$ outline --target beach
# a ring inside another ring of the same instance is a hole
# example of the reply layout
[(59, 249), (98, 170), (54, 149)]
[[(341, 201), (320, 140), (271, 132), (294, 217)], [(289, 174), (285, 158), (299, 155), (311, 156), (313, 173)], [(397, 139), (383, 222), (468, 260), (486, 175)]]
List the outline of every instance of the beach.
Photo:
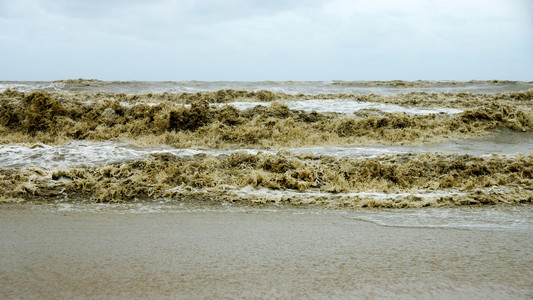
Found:
[(4, 206), (0, 212), (0, 254), (1, 299), (114, 298), (178, 298), (182, 299), (237, 298), (296, 298), (319, 299), (327, 298), (464, 299), (527, 299), (533, 296), (533, 256), (531, 252), (533, 234), (530, 228), (492, 227), (473, 226), (466, 228), (419, 226), (389, 226), (355, 218), (350, 213), (316, 209), (185, 208), (169, 211), (135, 213), (107, 208), (102, 211), (63, 210), (57, 207)]

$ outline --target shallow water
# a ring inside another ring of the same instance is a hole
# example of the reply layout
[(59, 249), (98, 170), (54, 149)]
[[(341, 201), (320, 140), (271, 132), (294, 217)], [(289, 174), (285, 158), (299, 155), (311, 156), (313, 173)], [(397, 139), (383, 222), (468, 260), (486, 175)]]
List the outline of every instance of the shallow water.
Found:
[(446, 228), (476, 230), (504, 230), (528, 232), (532, 232), (533, 228), (533, 209), (530, 205), (520, 207), (498, 207), (476, 208), (438, 208), (397, 210), (383, 209), (375, 210), (347, 212), (345, 218), (370, 222), (381, 226), (415, 228)]
[[(334, 218), (368, 222), (385, 227), (414, 228), (430, 228), (476, 230), (491, 230), (529, 233), (533, 232), (533, 206), (529, 205), (515, 206), (500, 206), (451, 208), (447, 207), (439, 208), (409, 209), (373, 209), (361, 210), (341, 209), (295, 208), (282, 205), (269, 205), (257, 208), (226, 203), (212, 206), (178, 203), (167, 200), (162, 200), (151, 202), (123, 203), (110, 204), (92, 203), (61, 202), (34, 206), (22, 206), (4, 204), (4, 209), (8, 210), (12, 209), (38, 213), (104, 213), (112, 215), (131, 214), (150, 214), (156, 216), (160, 214), (186, 214), (195, 213), (218, 214), (222, 213), (233, 214), (270, 214), (283, 213), (289, 215), (321, 215)], [(374, 193), (376, 197), (380, 197), (379, 193)]]
[[(531, 230), (506, 225), (494, 228), (493, 223), (499, 224), (498, 210), (465, 212), (441, 211), (367, 211), (372, 221), (360, 220), (355, 212), (317, 210), (226, 208), (204, 210), (183, 208), (173, 211), (133, 213), (107, 205), (105, 210), (58, 210), (52, 207), (4, 207), (0, 212), (1, 240), (0, 255), (0, 296), (4, 299), (27, 298), (187, 298), (201, 299), (222, 298), (363, 298), (527, 299), (533, 295), (531, 244), (533, 240)], [(427, 228), (427, 220), (450, 218), (454, 223), (457, 216), (464, 216), (471, 227)], [(402, 224), (407, 220), (418, 219), (423, 226), (392, 226), (397, 218)], [(387, 226), (378, 225), (381, 214)]]

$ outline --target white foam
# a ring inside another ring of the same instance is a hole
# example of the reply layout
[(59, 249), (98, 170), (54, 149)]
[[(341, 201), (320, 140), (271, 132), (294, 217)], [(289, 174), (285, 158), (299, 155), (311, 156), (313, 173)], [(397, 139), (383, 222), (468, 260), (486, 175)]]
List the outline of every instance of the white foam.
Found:
[[(230, 155), (238, 152), (255, 155), (259, 153), (277, 154), (277, 150), (253, 149), (240, 149), (228, 150), (161, 147), (139, 147), (126, 143), (108, 141), (104, 142), (75, 141), (65, 145), (55, 146), (40, 144), (31, 146), (16, 144), (0, 145), (0, 168), (22, 168), (29, 167), (52, 168), (85, 167), (92, 167), (104, 164), (145, 158), (152, 154), (170, 154), (180, 157), (188, 157), (203, 154), (216, 156), (221, 155)], [(436, 152), (454, 154), (467, 154), (481, 156), (497, 154), (502, 155), (512, 155), (520, 153), (527, 153), (532, 149), (533, 139), (519, 138), (523, 136), (517, 136), (502, 146), (498, 139), (488, 140), (456, 140), (445, 143), (408, 146), (345, 146), (313, 147), (285, 149), (296, 155), (308, 153), (338, 157), (370, 158), (382, 155), (389, 155), (426, 152)]]
[(391, 155), (398, 154), (407, 153), (409, 151), (403, 150), (399, 147), (383, 146), (378, 147), (364, 146), (328, 146), (324, 147), (313, 147), (299, 148), (289, 149), (289, 151), (295, 154), (300, 154), (311, 153), (315, 155), (323, 155), (339, 157), (364, 157), (368, 158), (375, 157), (382, 155)]
[[(291, 109), (296, 110), (301, 110), (310, 112), (315, 111), (321, 113), (329, 112), (344, 113), (353, 113), (360, 110), (367, 109), (375, 109), (387, 113), (394, 113), (403, 112), (414, 115), (423, 115), (443, 113), (452, 114), (457, 114), (462, 112), (464, 110), (448, 108), (425, 108), (401, 106), (397, 105), (371, 102), (356, 101), (352, 100), (330, 99), (322, 100), (310, 100), (288, 101), (282, 102), (285, 104)], [(265, 106), (271, 105), (267, 102), (231, 102), (226, 104), (231, 105), (241, 110), (254, 107), (258, 105)]]
[(0, 167), (5, 168), (19, 168), (28, 166), (54, 168), (92, 166), (124, 160), (131, 159), (135, 159), (143, 155), (138, 151), (123, 147), (119, 144), (112, 142), (74, 142), (61, 146), (52, 146), (39, 144), (30, 147), (16, 144), (8, 145), (0, 147)]
[(48, 168), (91, 167), (104, 164), (145, 158), (151, 154), (163, 154), (168, 153), (176, 156), (183, 157), (192, 156), (200, 154), (214, 155), (229, 154), (240, 152), (251, 154), (256, 154), (260, 152), (265, 152), (276, 153), (272, 151), (253, 149), (223, 150), (206, 150), (186, 148), (182, 149), (166, 147), (137, 147), (126, 143), (110, 142), (97, 142), (77, 141), (65, 145), (55, 146), (40, 144), (29, 146), (17, 144), (12, 144), (0, 146), (0, 168), (18, 168), (33, 167)]
[(287, 198), (295, 197), (312, 200), (312, 198), (323, 197), (347, 198), (375, 199), (382, 200), (394, 200), (412, 196), (418, 197), (424, 200), (433, 200), (445, 196), (451, 196), (464, 195), (464, 193), (455, 191), (432, 191), (421, 193), (393, 193), (371, 192), (332, 193), (316, 190), (302, 192), (291, 190), (274, 190), (266, 188), (256, 188), (249, 186), (243, 188), (235, 189), (228, 191), (240, 197), (248, 198), (252, 196), (261, 199), (265, 199), (271, 201), (279, 202)]

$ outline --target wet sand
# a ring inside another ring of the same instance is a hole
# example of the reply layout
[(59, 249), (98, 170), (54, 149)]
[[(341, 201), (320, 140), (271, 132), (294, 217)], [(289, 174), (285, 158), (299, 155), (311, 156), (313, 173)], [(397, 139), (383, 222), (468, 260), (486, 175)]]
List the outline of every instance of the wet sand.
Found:
[(79, 212), (42, 209), (26, 205), (3, 205), (0, 210), (0, 299), (111, 298), (183, 298), (187, 299), (220, 298), (383, 298), (410, 299), (414, 298), (461, 299), (525, 299), (533, 297), (533, 233), (527, 230), (449, 229), (383, 226), (344, 217), (336, 211), (305, 209), (254, 209), (228, 210), (215, 208), (207, 210), (187, 209), (171, 212), (124, 214), (115, 211)]

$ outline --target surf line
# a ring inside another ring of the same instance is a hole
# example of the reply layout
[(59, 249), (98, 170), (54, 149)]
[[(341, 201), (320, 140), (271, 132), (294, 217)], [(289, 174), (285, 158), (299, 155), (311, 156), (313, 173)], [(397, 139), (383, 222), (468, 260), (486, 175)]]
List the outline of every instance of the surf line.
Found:
[(354, 221), (358, 221), (363, 222), (370, 223), (378, 226), (394, 228), (399, 228), (422, 229), (429, 229), (460, 230), (464, 230), (469, 231), (473, 230), (472, 228), (458, 227), (448, 227), (444, 226), (428, 225), (400, 225), (386, 224), (378, 221), (370, 220), (360, 217), (350, 217), (342, 215), (341, 216), (342, 218)]

